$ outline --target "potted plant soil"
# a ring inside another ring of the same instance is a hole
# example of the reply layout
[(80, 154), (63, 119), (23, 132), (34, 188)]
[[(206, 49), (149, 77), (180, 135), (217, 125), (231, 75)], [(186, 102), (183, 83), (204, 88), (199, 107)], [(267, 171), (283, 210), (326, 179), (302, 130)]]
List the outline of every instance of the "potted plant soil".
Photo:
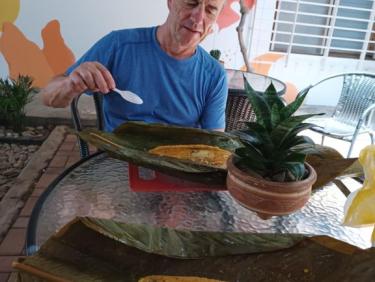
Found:
[(302, 131), (312, 127), (312, 124), (304, 123), (304, 120), (314, 115), (293, 115), (301, 105), (308, 91), (303, 92), (290, 105), (285, 105), (272, 84), (267, 89), (264, 94), (254, 91), (244, 77), (246, 93), (256, 115), (256, 122), (246, 122), (247, 129), (239, 131), (240, 138), (244, 146), (235, 150), (235, 153), (228, 159), (227, 168), (228, 166), (227, 184), (228, 190), (235, 200), (245, 207), (258, 213), (260, 217), (265, 219), (275, 215), (284, 215), (292, 213), (303, 207), (309, 199), (312, 187), (317, 177), (315, 170), (305, 161), (306, 155), (316, 152), (314, 143), (309, 137), (297, 135)]

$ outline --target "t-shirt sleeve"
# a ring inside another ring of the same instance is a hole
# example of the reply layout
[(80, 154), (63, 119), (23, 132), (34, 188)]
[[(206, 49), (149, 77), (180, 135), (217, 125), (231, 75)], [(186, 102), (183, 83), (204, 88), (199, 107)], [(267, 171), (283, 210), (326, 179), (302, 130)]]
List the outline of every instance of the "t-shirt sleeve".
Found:
[(76, 68), (81, 64), (85, 62), (91, 62), (95, 61), (100, 63), (110, 70), (111, 69), (114, 53), (117, 45), (117, 41), (116, 32), (112, 32), (102, 38), (93, 45), (82, 57), (66, 70), (65, 74), (68, 75)]
[(224, 70), (222, 69), (220, 73), (217, 77), (217, 79), (212, 80), (211, 86), (211, 90), (206, 101), (205, 105), (204, 110), (201, 116), (201, 128), (206, 129), (218, 129), (225, 128), (225, 112), (228, 92), (228, 88), (226, 75)]

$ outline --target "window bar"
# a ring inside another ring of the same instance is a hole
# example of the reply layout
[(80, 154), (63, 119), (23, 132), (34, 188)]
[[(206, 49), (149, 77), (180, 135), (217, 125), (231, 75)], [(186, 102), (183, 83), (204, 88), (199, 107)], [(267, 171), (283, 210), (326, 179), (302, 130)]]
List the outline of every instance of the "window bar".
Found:
[(369, 42), (371, 38), (371, 33), (372, 35), (374, 21), (375, 15), (375, 1), (373, 1), (372, 5), (372, 9), (370, 17), (368, 23), (367, 30), (366, 34), (361, 53), (359, 61), (359, 66), (361, 66), (361, 65), (365, 59), (367, 51), (368, 50), (370, 45), (369, 43), (366, 44), (365, 42)]
[[(357, 39), (349, 38), (344, 37), (332, 36), (332, 40), (340, 40), (350, 42), (360, 42), (370, 43), (375, 43), (375, 41), (374, 40), (370, 40), (366, 41), (361, 39)], [(295, 32), (294, 36), (302, 36), (306, 37), (313, 38), (327, 39), (329, 37), (326, 35), (314, 35), (306, 33), (301, 33)], [(288, 32), (279, 31), (276, 33), (281, 34), (289, 35), (292, 33)], [(374, 33), (375, 34), (374, 30), (373, 32), (370, 32), (370, 34)], [(272, 33), (275, 33), (275, 31), (272, 31)], [(277, 40), (273, 40), (271, 41), (275, 41)]]
[(294, 33), (295, 33), (298, 16), (298, 14), (300, 6), (300, 0), (297, 0), (296, 7), (296, 12), (294, 18), (293, 26), (289, 44), (287, 54), (286, 53), (285, 67), (289, 66), (288, 65), (289, 60), (293, 45), (294, 37)]
[[(276, 13), (276, 18), (274, 20), (274, 25), (273, 30), (276, 32), (272, 34), (272, 41), (277, 38), (276, 37), (278, 30), (278, 22), (280, 15), (281, 12), (283, 11), (279, 9), (281, 9), (282, 1), (282, 0), (277, 0), (276, 3), (275, 11)], [(271, 45), (271, 50), (274, 50), (275, 46), (275, 45), (273, 42)]]
[[(314, 3), (306, 1), (301, 1), (295, 0), (297, 1), (284, 0), (284, 2), (294, 3), (299, 2), (301, 3), (299, 4), (307, 4), (312, 6), (327, 7), (332, 7), (334, 6), (330, 4)], [(371, 11), (371, 9), (363, 8), (359, 8), (352, 6), (344, 5), (340, 5), (340, 8), (344, 9), (360, 11)], [(374, 0), (370, 0), (368, 1), (372, 1)]]
[(329, 47), (324, 50), (323, 58), (324, 57), (328, 57), (332, 41), (332, 37), (334, 32), (334, 30), (336, 23), (336, 19), (338, 12), (339, 1), (331, 0), (330, 0), (330, 4), (332, 4), (334, 5), (332, 13), (332, 18), (328, 32), (328, 36), (327, 41), (325, 45), (325, 46)]
[[(300, 12), (299, 15), (309, 16), (323, 18), (330, 18), (334, 17), (331, 15), (334, 7), (330, 7), (329, 5), (330, 10), (328, 15), (326, 15), (314, 13)], [(354, 22), (366, 22), (369, 20), (365, 19), (360, 19), (352, 17), (337, 16), (336, 19), (348, 20)], [(281, 10), (279, 9), (275, 11), (279, 13), (281, 12), (287, 14), (293, 14), (296, 12), (285, 10)], [(342, 6), (340, 6), (340, 9), (342, 9)], [(368, 11), (370, 11), (369, 9)]]

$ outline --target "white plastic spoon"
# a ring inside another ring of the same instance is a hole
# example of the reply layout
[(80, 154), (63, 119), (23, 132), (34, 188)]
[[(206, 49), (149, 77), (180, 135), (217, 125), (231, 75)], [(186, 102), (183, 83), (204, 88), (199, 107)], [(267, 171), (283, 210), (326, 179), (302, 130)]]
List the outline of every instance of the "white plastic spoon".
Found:
[(116, 88), (114, 88), (113, 91), (117, 92), (121, 97), (129, 102), (136, 104), (143, 104), (143, 100), (137, 95), (135, 93), (128, 91), (120, 90)]

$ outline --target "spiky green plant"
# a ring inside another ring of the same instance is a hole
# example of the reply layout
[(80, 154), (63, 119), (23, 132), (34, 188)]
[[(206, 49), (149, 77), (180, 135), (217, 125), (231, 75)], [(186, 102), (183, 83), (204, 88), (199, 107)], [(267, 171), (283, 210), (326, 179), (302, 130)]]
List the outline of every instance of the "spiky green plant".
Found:
[(27, 76), (20, 75), (17, 79), (0, 79), (0, 122), (6, 126), (18, 132), (22, 131), (24, 127), (26, 118), (25, 115), (25, 107), (27, 103), (29, 103), (35, 90), (32, 86), (33, 81), (31, 77)]
[(307, 94), (308, 90), (298, 96), (295, 101), (288, 105), (285, 105), (272, 84), (266, 89), (265, 93), (259, 93), (254, 90), (244, 77), (245, 91), (256, 115), (256, 122), (246, 122), (247, 129), (239, 131), (239, 134), (244, 146), (236, 150), (234, 156), (234, 161), (236, 166), (244, 170), (271, 181), (295, 181), (303, 179), (306, 175), (305, 162), (306, 155), (315, 152), (314, 147), (314, 143), (309, 137), (297, 135), (302, 131), (310, 128), (314, 125), (302, 121), (315, 115), (314, 114), (298, 115), (293, 115), (301, 105)]

